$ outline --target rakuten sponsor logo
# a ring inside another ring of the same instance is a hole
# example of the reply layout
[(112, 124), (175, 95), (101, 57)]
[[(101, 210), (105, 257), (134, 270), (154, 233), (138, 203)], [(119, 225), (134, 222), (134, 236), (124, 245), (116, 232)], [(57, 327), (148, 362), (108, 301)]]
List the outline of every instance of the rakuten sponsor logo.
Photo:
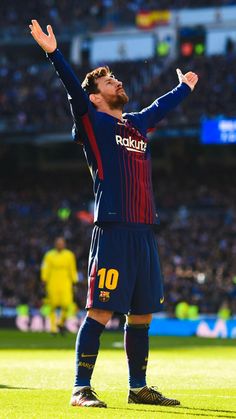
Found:
[(132, 139), (132, 138), (130, 135), (128, 138), (124, 138), (119, 135), (116, 135), (116, 143), (119, 145), (125, 146), (127, 150), (136, 152), (143, 153), (145, 152), (147, 147), (147, 143), (142, 140), (137, 141), (139, 140)]

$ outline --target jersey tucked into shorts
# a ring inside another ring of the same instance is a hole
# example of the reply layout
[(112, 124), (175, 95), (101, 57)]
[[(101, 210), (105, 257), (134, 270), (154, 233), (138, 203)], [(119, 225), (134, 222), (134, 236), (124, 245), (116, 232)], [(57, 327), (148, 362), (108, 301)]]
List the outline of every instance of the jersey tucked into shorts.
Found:
[(87, 302), (86, 308), (95, 308), (113, 311), (118, 313), (143, 314), (153, 313), (159, 311), (164, 300), (163, 295), (163, 290), (162, 277), (156, 241), (152, 226), (143, 224), (102, 223), (94, 227), (91, 244), (89, 259), (89, 268), (88, 272), (89, 280), (89, 284)]

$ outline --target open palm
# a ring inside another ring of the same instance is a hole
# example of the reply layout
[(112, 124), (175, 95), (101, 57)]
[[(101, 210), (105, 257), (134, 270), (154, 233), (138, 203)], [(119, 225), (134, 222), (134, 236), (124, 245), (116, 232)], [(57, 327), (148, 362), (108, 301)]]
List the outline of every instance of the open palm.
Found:
[(47, 29), (48, 35), (45, 33), (43, 31), (37, 20), (31, 20), (32, 24), (30, 25), (29, 26), (31, 30), (32, 35), (35, 40), (45, 52), (50, 53), (54, 51), (57, 47), (57, 42), (51, 26), (52, 25), (47, 25)]

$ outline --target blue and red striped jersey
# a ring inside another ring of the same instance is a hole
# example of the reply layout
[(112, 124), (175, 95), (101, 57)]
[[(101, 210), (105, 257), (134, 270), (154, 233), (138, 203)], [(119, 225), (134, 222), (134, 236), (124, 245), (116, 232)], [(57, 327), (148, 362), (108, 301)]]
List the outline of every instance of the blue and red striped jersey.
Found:
[(192, 90), (184, 83), (179, 84), (176, 88), (156, 100), (148, 107), (138, 112), (123, 114), (122, 121), (106, 113), (98, 111), (90, 101), (88, 95), (83, 89), (77, 77), (58, 49), (56, 51), (48, 55), (54, 66), (67, 91), (74, 122), (72, 131), (73, 139), (77, 142), (82, 143), (87, 162), (93, 180), (95, 201), (94, 222), (114, 222), (156, 224), (157, 218), (152, 188), (150, 144), (146, 133), (155, 126), (168, 112), (179, 104)]

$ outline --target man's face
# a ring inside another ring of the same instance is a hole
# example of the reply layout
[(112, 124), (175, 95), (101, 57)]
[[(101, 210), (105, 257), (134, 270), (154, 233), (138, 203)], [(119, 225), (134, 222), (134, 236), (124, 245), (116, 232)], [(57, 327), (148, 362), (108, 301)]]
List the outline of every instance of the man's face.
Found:
[(58, 251), (60, 251), (64, 249), (65, 247), (65, 240), (62, 238), (57, 238), (55, 241), (55, 246)]
[(129, 99), (126, 93), (123, 88), (122, 82), (118, 81), (118, 80), (111, 76), (105, 76), (97, 79), (97, 86), (100, 92), (95, 95), (99, 95), (101, 100), (105, 101), (108, 105), (109, 105), (110, 109), (123, 109), (124, 105), (128, 103)]

